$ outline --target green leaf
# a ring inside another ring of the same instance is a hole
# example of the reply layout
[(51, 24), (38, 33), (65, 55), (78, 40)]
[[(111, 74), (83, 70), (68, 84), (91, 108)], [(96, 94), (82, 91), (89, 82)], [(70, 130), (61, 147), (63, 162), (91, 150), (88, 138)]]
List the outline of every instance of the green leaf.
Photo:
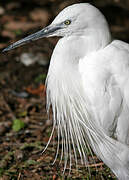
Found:
[(17, 131), (15, 132), (22, 130), (20, 129), (24, 128), (25, 124), (22, 120), (18, 119), (15, 119), (14, 121), (13, 119), (13, 123), (12, 127), (13, 131)]
[(21, 35), (22, 34), (22, 30), (19, 29), (19, 30), (12, 31), (16, 34), (14, 35)]
[(21, 112), (17, 115), (20, 117), (25, 117), (27, 115), (27, 111), (22, 111), (24, 112)]
[(35, 78), (35, 82), (37, 83), (42, 82), (46, 79), (46, 74), (41, 74)]
[(38, 162), (34, 160), (28, 160), (25, 162), (29, 165), (34, 165), (38, 164)]
[(2, 168), (0, 168), (0, 177), (3, 175), (4, 171), (4, 169)]

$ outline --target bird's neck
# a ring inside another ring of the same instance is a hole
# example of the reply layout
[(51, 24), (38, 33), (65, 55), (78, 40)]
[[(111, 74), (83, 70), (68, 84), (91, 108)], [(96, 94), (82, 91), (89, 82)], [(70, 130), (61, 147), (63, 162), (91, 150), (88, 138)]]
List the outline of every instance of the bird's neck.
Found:
[(65, 38), (63, 38), (59, 40), (53, 52), (52, 57), (50, 63), (49, 69), (47, 77), (47, 92), (51, 91), (50, 92), (50, 95), (53, 101), (53, 102), (60, 101), (62, 100), (60, 99), (68, 98), (67, 94), (71, 94), (77, 89), (77, 85), (76, 87), (75, 82), (80, 82), (80, 75), (78, 69), (78, 64), (80, 56), (80, 55), (74, 45), (74, 44), (68, 43), (69, 40)]
[(86, 30), (85, 42), (87, 46), (85, 47), (87, 47), (86, 50), (88, 53), (96, 51), (104, 48), (109, 44), (110, 44), (112, 40), (110, 31), (109, 30), (108, 25), (106, 26), (107, 25), (103, 26), (102, 25), (102, 29), (101, 27), (94, 29), (90, 29)]
[(80, 35), (78, 34), (72, 36), (68, 36), (61, 38), (57, 44), (53, 53), (52, 59), (56, 56), (64, 61), (64, 63), (68, 61), (70, 63), (76, 63), (77, 61), (78, 60), (85, 57), (86, 56), (90, 53), (95, 52), (106, 47), (110, 42), (111, 44), (111, 35), (109, 30), (108, 27), (104, 27), (106, 28), (98, 29), (90, 29)]
[(90, 53), (95, 52), (106, 47), (111, 41), (111, 36), (109, 31), (107, 27), (105, 27), (105, 28), (93, 30), (87, 31), (87, 35), (85, 35), (85, 33), (82, 35), (76, 35), (64, 37), (59, 40), (54, 50), (52, 55), (50, 67), (50, 71), (52, 71), (57, 75), (66, 73), (66, 75), (67, 75), (72, 72), (73, 74), (75, 69), (76, 72), (74, 73), (76, 74), (78, 70), (77, 70), (79, 62), (79, 60), (84, 58), (85, 57)]
[(79, 47), (83, 50), (84, 53), (85, 51), (85, 56), (90, 53), (95, 52), (106, 47), (107, 45), (111, 43), (112, 40), (110, 31), (109, 30), (108, 26), (102, 26), (102, 29), (101, 27), (94, 29), (86, 29), (82, 36), (80, 36), (80, 40), (81, 38), (82, 40)]

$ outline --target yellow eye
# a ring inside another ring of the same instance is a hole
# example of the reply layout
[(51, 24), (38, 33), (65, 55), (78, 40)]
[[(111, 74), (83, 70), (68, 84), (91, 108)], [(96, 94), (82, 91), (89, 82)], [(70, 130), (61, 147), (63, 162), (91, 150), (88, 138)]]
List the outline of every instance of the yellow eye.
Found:
[(67, 20), (63, 23), (66, 25), (70, 25), (71, 23), (71, 21), (69, 20)]

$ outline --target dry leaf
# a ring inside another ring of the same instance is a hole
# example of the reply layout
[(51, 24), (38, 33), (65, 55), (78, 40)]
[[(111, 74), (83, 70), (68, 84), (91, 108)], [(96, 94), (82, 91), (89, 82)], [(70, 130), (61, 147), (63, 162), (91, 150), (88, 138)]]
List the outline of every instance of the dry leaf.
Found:
[(3, 15), (5, 13), (5, 9), (4, 8), (0, 6), (0, 15)]
[(16, 38), (15, 37), (15, 34), (12, 32), (7, 30), (3, 30), (1, 33), (2, 36), (4, 37), (8, 37), (12, 39)]
[(33, 89), (30, 87), (26, 88), (26, 91), (31, 94), (36, 95), (42, 95), (44, 93), (45, 96), (45, 85), (41, 84), (37, 89)]
[(11, 21), (9, 22), (5, 25), (5, 27), (6, 29), (14, 31), (17, 30), (27, 31), (27, 30), (38, 27), (39, 26), (41, 26), (41, 23), (37, 23), (27, 22)]
[(19, 8), (20, 7), (20, 3), (15, 2), (11, 2), (7, 4), (6, 7), (7, 10), (11, 10), (15, 8)]
[(6, 47), (8, 45), (5, 43), (0, 43), (0, 49), (2, 49)]
[(34, 10), (30, 13), (30, 15), (31, 19), (35, 21), (42, 21), (42, 22), (45, 26), (48, 22), (50, 18), (50, 15), (47, 10), (43, 9), (36, 9)]

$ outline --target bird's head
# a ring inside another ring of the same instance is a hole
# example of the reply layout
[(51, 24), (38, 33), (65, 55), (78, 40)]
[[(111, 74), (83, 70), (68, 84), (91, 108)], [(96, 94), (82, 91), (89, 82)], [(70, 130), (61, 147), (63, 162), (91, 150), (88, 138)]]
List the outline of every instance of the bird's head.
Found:
[(18, 41), (4, 49), (3, 52), (6, 51), (13, 49), (22, 45), (41, 38), (46, 37), (59, 36), (61, 37), (74, 35), (76, 36), (78, 35), (87, 36), (91, 33), (94, 34), (97, 29), (101, 29), (105, 26), (107, 26), (106, 20), (99, 10), (93, 6), (87, 3), (79, 3), (81, 4), (76, 4), (69, 6), (60, 12), (56, 17), (52, 23), (48, 26), (37, 32), (26, 37), (21, 40)]

